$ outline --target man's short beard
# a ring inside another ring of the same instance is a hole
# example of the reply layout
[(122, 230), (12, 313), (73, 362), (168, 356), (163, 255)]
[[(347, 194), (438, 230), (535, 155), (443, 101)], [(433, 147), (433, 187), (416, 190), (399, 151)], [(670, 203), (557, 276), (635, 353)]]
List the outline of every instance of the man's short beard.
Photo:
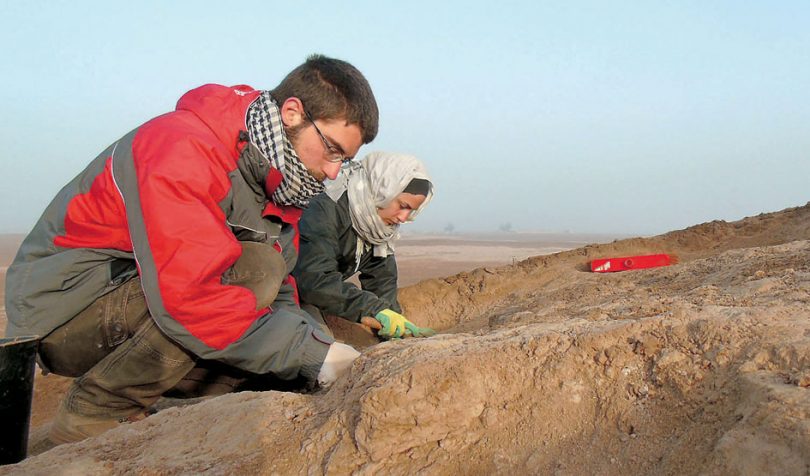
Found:
[[(298, 137), (301, 131), (310, 124), (303, 122), (296, 126), (285, 126), (284, 131), (287, 138), (295, 149)], [(304, 165), (310, 175), (314, 178), (320, 182), (324, 182), (327, 177), (324, 173), (312, 169)], [(299, 159), (300, 162), (300, 156)]]
[(326, 174), (319, 172), (313, 170), (309, 168), (307, 168), (308, 173), (313, 177), (320, 182), (324, 182), (327, 178)]
[(292, 142), (296, 139), (302, 130), (308, 126), (307, 122), (303, 122), (296, 126), (284, 126), (284, 131), (287, 138)]

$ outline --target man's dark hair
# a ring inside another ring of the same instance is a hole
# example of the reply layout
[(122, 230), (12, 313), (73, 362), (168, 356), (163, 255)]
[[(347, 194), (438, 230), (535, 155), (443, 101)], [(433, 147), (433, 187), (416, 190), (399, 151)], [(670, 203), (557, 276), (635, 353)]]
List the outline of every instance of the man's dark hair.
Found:
[(360, 71), (347, 62), (317, 54), (308, 57), (306, 61), (288, 74), (276, 88), (270, 92), (280, 107), (289, 97), (296, 97), (302, 101), (307, 111), (315, 119), (345, 119), (347, 124), (357, 124), (361, 130), (363, 143), (369, 143), (376, 137), (378, 130), (379, 113), (376, 101), (370, 86)]

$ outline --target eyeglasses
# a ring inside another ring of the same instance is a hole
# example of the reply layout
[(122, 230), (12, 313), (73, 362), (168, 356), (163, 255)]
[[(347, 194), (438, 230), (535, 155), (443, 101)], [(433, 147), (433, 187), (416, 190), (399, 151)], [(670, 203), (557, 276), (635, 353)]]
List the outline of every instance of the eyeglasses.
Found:
[(316, 125), (312, 117), (308, 111), (304, 110), (306, 116), (312, 124), (323, 143), (328, 156), (326, 160), (332, 163), (348, 163), (354, 158), (348, 157), (335, 146), (328, 141), (328, 140)]

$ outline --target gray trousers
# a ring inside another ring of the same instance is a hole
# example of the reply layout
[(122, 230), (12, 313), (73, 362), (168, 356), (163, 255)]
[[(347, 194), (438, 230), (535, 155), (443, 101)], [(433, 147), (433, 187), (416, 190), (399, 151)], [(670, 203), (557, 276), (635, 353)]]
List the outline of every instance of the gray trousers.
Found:
[[(186, 376), (195, 366), (196, 358), (164, 334), (149, 314), (139, 278), (136, 277), (113, 291), (101, 297), (75, 317), (46, 336), (40, 343), (39, 356), (44, 367), (56, 374), (76, 378), (67, 393), (63, 405), (67, 411), (90, 417), (107, 418), (123, 418), (139, 412), (152, 405)], [(286, 265), (283, 258), (270, 245), (244, 242), (242, 255), (223, 277), (223, 282), (251, 289), (257, 295), (257, 310), (269, 306), (275, 298), (282, 282), (286, 277)]]

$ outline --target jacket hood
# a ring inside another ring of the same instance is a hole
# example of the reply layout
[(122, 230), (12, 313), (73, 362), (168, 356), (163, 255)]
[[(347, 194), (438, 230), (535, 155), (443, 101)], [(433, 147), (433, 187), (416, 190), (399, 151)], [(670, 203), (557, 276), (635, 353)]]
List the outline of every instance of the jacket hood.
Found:
[(176, 111), (188, 111), (194, 114), (207, 125), (222, 143), (236, 154), (236, 147), (238, 143), (240, 131), (246, 130), (246, 116), (249, 105), (257, 98), (261, 91), (246, 85), (239, 85), (230, 87), (214, 84), (207, 84), (191, 90), (186, 93), (177, 101)]

